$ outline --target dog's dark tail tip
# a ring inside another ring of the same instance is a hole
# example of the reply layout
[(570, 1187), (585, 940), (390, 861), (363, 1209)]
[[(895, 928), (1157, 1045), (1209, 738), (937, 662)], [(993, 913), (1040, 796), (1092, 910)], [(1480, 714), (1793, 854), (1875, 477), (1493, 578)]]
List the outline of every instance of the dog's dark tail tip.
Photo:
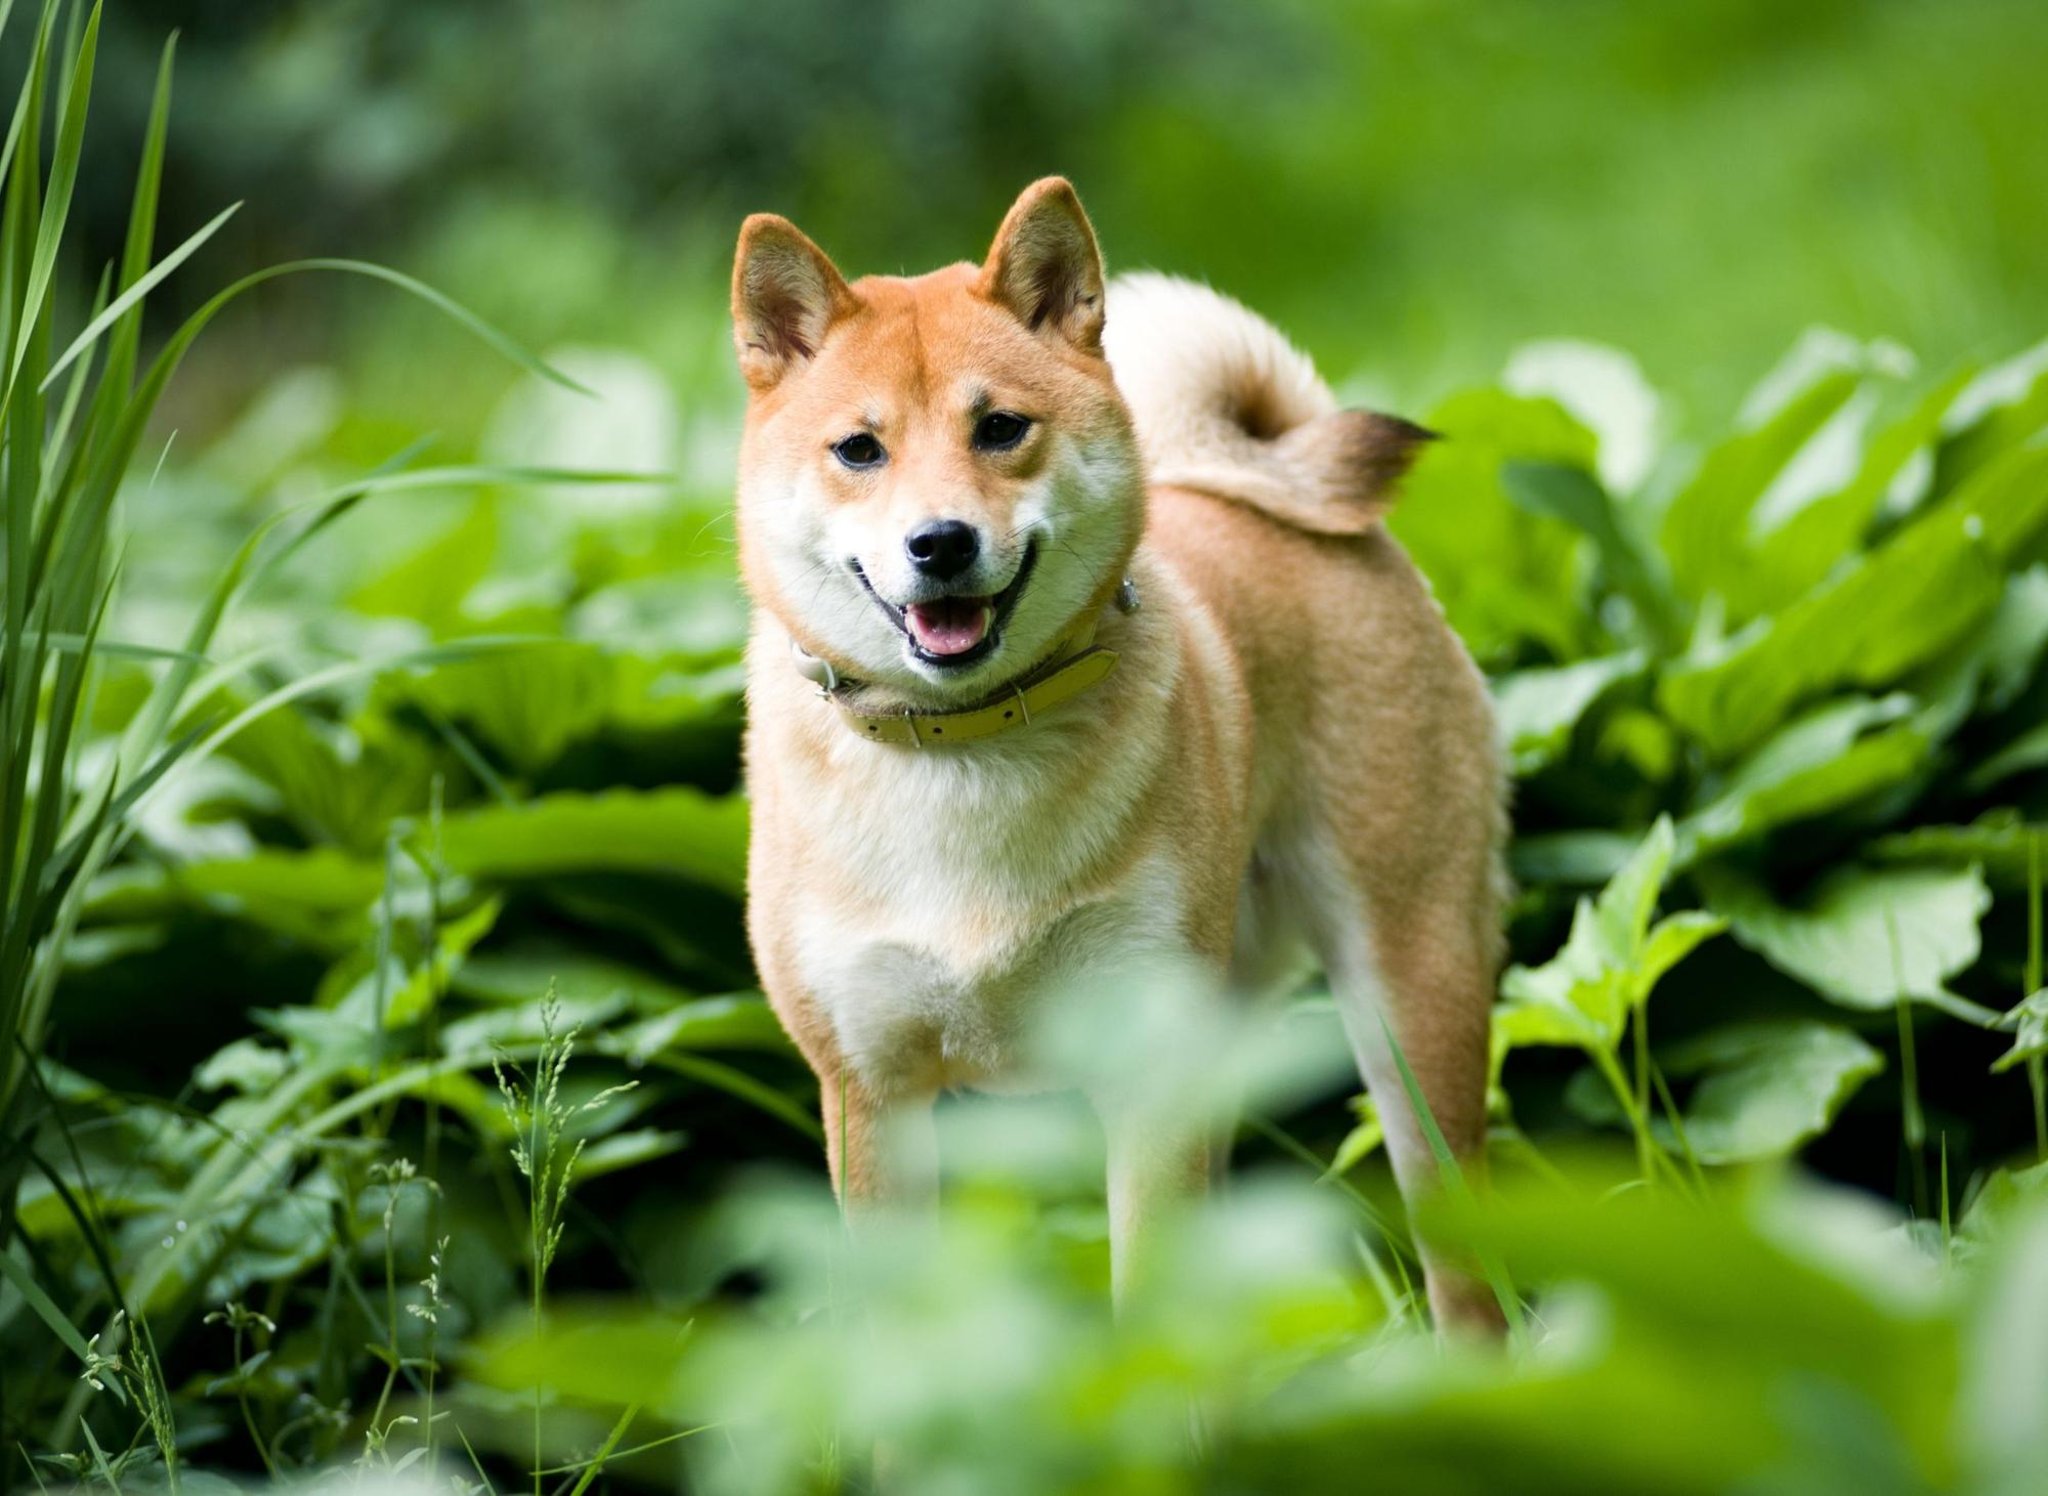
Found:
[(1320, 504), (1330, 508), (1326, 528), (1359, 530), (1382, 517), (1392, 506), (1397, 486), (1426, 445), (1440, 439), (1439, 434), (1402, 418), (1368, 410), (1346, 409), (1303, 423), (1274, 440), (1275, 454), (1291, 467)]

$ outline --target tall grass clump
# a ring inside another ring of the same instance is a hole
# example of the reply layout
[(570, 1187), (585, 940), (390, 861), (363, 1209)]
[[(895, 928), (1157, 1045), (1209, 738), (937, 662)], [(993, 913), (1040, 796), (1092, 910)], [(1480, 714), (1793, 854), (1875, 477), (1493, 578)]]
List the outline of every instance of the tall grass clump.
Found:
[[(80, 892), (117, 849), (136, 803), (181, 759), (225, 740), (184, 719), (186, 709), (220, 681), (206, 654), (229, 603), (244, 589), (269, 525), (250, 538), (206, 596), (180, 649), (101, 640), (123, 559), (117, 504), (164, 388), (201, 331), (227, 303), (266, 280), (302, 270), (339, 270), (385, 280), (426, 299), (529, 367), (560, 379), (440, 293), (384, 267), (346, 260), (305, 260), (250, 274), (211, 299), (177, 328), (151, 362), (141, 363), (144, 299), (232, 216), (230, 206), (158, 261), (151, 259), (169, 113), (173, 42), (163, 50), (121, 261), (100, 276), (84, 326), (57, 352), (54, 332), (63, 308), (78, 301), (62, 284), (65, 227), (78, 175), (99, 36), (100, 5), (57, 46), (65, 0), (45, 0), (0, 161), (0, 344), (6, 359), (0, 406), (0, 491), (5, 497), (5, 595), (0, 610), (0, 893), (0, 1028), (9, 1043), (0, 1063), (0, 1129), (17, 1130), (26, 1077), (47, 1026), (65, 939), (77, 924)], [(87, 768), (78, 731), (99, 662), (110, 654), (161, 662), (153, 690), (104, 764)], [(429, 486), (446, 473), (384, 471), (313, 507), (293, 537), (261, 559), (267, 567), (341, 510), (378, 488)], [(55, 109), (47, 177), (43, 176), (45, 117)], [(230, 730), (275, 703), (265, 701), (228, 726)]]
[[(0, 1283), (44, 1324), (80, 1370), (54, 1433), (77, 1430), (90, 1447), (86, 1472), (118, 1489), (116, 1465), (133, 1455), (102, 1452), (83, 1413), (87, 1397), (106, 1392), (132, 1405), (177, 1488), (171, 1396), (144, 1309), (186, 1248), (184, 1219), (149, 1260), (121, 1247), (96, 1204), (41, 1053), (90, 890), (124, 850), (144, 810), (174, 772), (213, 753), (285, 702), (405, 664), (477, 657), (524, 641), (480, 638), (341, 665), (231, 698), (248, 661), (218, 663), (207, 653), (234, 602), (367, 494), (457, 482), (606, 481), (607, 474), (415, 466), (412, 446), (364, 478), (269, 520), (249, 535), (201, 595), (184, 638), (174, 646), (111, 640), (106, 632), (127, 559), (123, 508), (149, 504), (151, 420), (170, 380), (204, 328), (240, 295), (280, 275), (322, 270), (378, 279), (426, 302), (536, 375), (581, 390), (440, 293), (384, 266), (339, 259), (302, 260), (249, 274), (206, 301), (145, 356), (145, 312), (150, 293), (198, 252), (236, 210), (231, 205), (161, 257), (154, 239), (170, 115), (174, 41), (162, 49), (120, 257), (87, 286), (68, 283), (76, 248), (66, 236), (79, 183), (101, 34), (101, 7), (43, 0), (0, 155), (0, 724)], [(86, 1335), (38, 1279), (39, 1254), (18, 1229), (22, 1185), (32, 1169), (60, 1201), (95, 1265), (101, 1328)], [(146, 687), (111, 741), (88, 732), (96, 694), (111, 664), (144, 668)], [(228, 1134), (194, 1189), (196, 1201), (237, 1176), (260, 1188), (241, 1141)], [(240, 1390), (242, 1338), (266, 1316), (231, 1305)], [(70, 1178), (47, 1153), (54, 1135), (69, 1154)], [(18, 1446), (7, 1449), (0, 1485), (12, 1485)], [(15, 17), (11, 0), (0, 0), (0, 34)]]
[[(638, 1085), (632, 1081), (609, 1087), (578, 1103), (564, 1097), (561, 1086), (576, 1046), (575, 1028), (563, 1029), (560, 1005), (552, 987), (541, 1009), (541, 1037), (530, 1075), (514, 1061), (493, 1059), (493, 1069), (511, 1138), (511, 1157), (527, 1188), (527, 1252), (531, 1321), (535, 1334), (542, 1328), (545, 1281), (561, 1245), (570, 1188), (586, 1141), (574, 1136), (575, 1123)], [(541, 1496), (545, 1458), (542, 1390), (537, 1383), (533, 1392), (533, 1479), (535, 1496)]]

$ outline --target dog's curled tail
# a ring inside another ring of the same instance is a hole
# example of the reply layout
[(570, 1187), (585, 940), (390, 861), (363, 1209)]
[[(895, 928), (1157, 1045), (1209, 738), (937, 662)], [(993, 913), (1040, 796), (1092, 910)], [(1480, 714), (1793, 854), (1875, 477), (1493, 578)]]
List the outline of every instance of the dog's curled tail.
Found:
[(1202, 491), (1249, 505), (1296, 527), (1329, 534), (1361, 534), (1391, 507), (1397, 481), (1432, 434), (1399, 418), (1340, 407), (1308, 358), (1271, 325), (1234, 300), (1198, 283), (1152, 272), (1121, 276), (1109, 286), (1104, 344), (1118, 385), (1132, 412), (1152, 482)]

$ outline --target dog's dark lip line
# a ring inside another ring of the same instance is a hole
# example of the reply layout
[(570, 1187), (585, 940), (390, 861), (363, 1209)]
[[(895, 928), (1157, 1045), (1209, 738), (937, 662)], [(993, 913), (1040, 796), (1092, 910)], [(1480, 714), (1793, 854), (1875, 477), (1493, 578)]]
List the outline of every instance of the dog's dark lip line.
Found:
[(890, 603), (876, 592), (856, 558), (849, 558), (849, 567), (872, 599), (903, 635), (913, 655), (922, 663), (949, 670), (966, 668), (983, 660), (999, 646), (1002, 627), (1011, 614), (1035, 566), (1038, 550), (1035, 537), (1027, 545), (1026, 552), (1015, 576), (994, 599), (994, 614), (988, 634), (973, 648), (961, 654), (949, 656), (934, 655), (921, 648), (909, 631), (904, 615), (904, 609)]

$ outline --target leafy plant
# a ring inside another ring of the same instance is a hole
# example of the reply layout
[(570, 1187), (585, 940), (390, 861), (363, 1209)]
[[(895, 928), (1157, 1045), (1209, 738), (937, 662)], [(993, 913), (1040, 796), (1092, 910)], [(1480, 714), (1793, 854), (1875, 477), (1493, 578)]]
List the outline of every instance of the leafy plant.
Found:
[[(615, 484), (595, 503), (559, 468), (423, 461), (390, 427), (346, 410), (309, 438), (285, 389), (223, 435), (146, 448), (152, 408), (223, 293), (142, 359), (144, 305), (219, 224), (151, 260), (169, 92), (156, 94), (123, 257), (92, 300), (59, 284), (99, 18), (51, 5), (41, 13), (0, 200), (6, 585), (0, 656), (0, 1012), (8, 1041), (0, 1115), (0, 1359), (9, 1454), (108, 1488), (335, 1469), (581, 1493), (602, 1478), (753, 1490), (855, 1486), (874, 1438), (905, 1489), (1352, 1489), (1360, 1469), (1412, 1489), (2027, 1491), (2042, 1457), (2037, 1346), (2046, 1119), (2040, 828), (2048, 782), (2048, 349), (1923, 380), (1890, 348), (1804, 338), (1720, 442), (1674, 447), (1649, 386), (1619, 352), (1553, 344), (1516, 357), (1505, 384), (1448, 399), (1394, 523), (1491, 676), (1517, 788), (1512, 952), (1494, 1036), (1493, 1191), (1461, 1174), (1422, 1228), (1487, 1267), (1527, 1344), (1499, 1359), (1422, 1341), (1370, 1103), (1302, 1092), (1246, 1128), (1233, 1187), (1163, 1240), (1160, 1270), (1120, 1324), (1107, 1310), (1098, 1139), (1061, 1104), (943, 1107), (950, 1200), (940, 1219), (846, 1237), (818, 1180), (815, 1098), (752, 981), (739, 915), (747, 825), (738, 754), (742, 629), (721, 485)], [(374, 267), (312, 262), (397, 283), (511, 353), (524, 374), (504, 407), (534, 450), (610, 450), (616, 426), (582, 431), (557, 379), (436, 294)], [(724, 389), (705, 383), (698, 471), (719, 472)], [(1857, 1192), (1816, 1187), (1783, 1166), (1794, 1156)], [(1282, 1021), (1326, 1021), (1310, 994)]]

